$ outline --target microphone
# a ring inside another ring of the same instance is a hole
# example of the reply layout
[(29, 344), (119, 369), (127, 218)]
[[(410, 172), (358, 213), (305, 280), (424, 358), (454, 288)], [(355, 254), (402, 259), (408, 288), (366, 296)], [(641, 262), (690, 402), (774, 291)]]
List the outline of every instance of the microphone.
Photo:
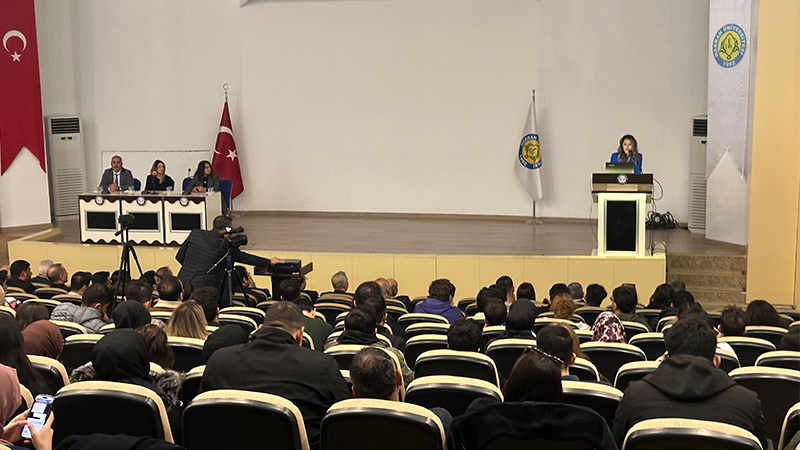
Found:
[(156, 177), (158, 173), (156, 172), (158, 171), (152, 171), (151, 174), (153, 177)]
[(244, 228), (240, 226), (241, 227), (238, 227), (234, 228), (227, 232), (232, 234), (235, 233), (240, 233), (244, 232)]
[(191, 168), (188, 168), (188, 170), (187, 177), (190, 178), (191, 178)]

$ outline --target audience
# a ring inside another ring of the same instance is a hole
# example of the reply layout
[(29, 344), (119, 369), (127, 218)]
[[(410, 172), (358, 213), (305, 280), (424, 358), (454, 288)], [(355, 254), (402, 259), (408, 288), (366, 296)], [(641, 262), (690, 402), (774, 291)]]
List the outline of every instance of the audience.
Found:
[[(462, 318), (453, 323), (448, 329), (447, 336), (448, 348), (452, 350), (479, 352), (482, 333), (480, 325), (474, 321), (466, 318)], [(500, 305), (505, 309), (503, 302), (496, 302)]]
[[(134, 300), (126, 300), (115, 307), (111, 316), (115, 325), (115, 329), (120, 329), (127, 328), (136, 329), (145, 325), (150, 324), (152, 319), (150, 314), (142, 304)], [(147, 287), (146, 283), (139, 281), (143, 286)]]
[[(171, 369), (174, 364), (174, 354), (172, 349), (168, 344), (168, 339), (164, 330), (158, 326), (153, 324), (147, 324), (134, 330), (143, 337), (149, 350), (148, 352), (150, 361), (160, 366), (164, 369)], [(236, 328), (242, 329), (237, 326)]]
[(518, 286), (516, 296), (517, 299), (526, 299), (532, 301), (536, 301), (536, 296), (534, 287), (531, 283), (527, 282), (523, 282)]
[(573, 339), (570, 333), (565, 327), (557, 325), (547, 325), (539, 332), (537, 336), (536, 346), (543, 352), (556, 358), (561, 361), (561, 380), (580, 381), (578, 377), (569, 373), (569, 366), (575, 363), (576, 355), (573, 350)]
[[(245, 306), (255, 307), (259, 303), (267, 301), (267, 296), (263, 293), (252, 289), (256, 289), (256, 285), (254, 279), (244, 266), (237, 265), (234, 269), (247, 295), (245, 297), (247, 300)], [(243, 292), (238, 284), (234, 282), (233, 284), (234, 292)], [(254, 303), (250, 298), (251, 296), (255, 299)]]
[[(576, 307), (574, 299), (569, 294), (561, 293), (555, 296), (551, 301), (550, 309), (553, 313), (556, 319), (568, 320), (571, 321)], [(588, 330), (590, 329), (589, 325), (581, 321), (576, 323), (579, 329), (584, 330)]]
[[(349, 293), (347, 291), (349, 284), (347, 276), (344, 271), (338, 271), (332, 276), (331, 281), (333, 291), (328, 293), (338, 294), (352, 296), (354, 295)], [(325, 295), (326, 293), (321, 294)]]
[(789, 324), (786, 320), (783, 319), (771, 304), (763, 300), (754, 300), (747, 304), (746, 315), (747, 325), (753, 325), (770, 326), (788, 328)]
[[(511, 338), (520, 338), (535, 339), (535, 335), (532, 331), (535, 319), (537, 315), (537, 310), (532, 301), (515, 301), (509, 309), (508, 315), (506, 319), (506, 324), (505, 331), (496, 339)], [(495, 340), (491, 340), (486, 346), (492, 342)]]
[[(357, 294), (356, 298), (359, 305), (369, 308), (375, 315), (377, 322), (377, 333), (387, 338), (391, 343), (393, 348), (404, 351), (406, 342), (403, 336), (404, 330), (394, 319), (390, 323), (386, 307), (386, 302), (382, 296), (371, 296), (363, 300), (359, 300)], [(391, 333), (387, 328), (391, 328)]]
[(0, 314), (0, 364), (16, 369), (19, 382), (28, 388), (34, 396), (43, 392), (43, 380), (33, 367), (24, 350), (24, 340), (21, 332), (13, 319), (6, 315)]
[(23, 331), (31, 324), (37, 321), (50, 319), (51, 314), (43, 304), (35, 302), (24, 302), (17, 307), (15, 319), (20, 330)]
[(795, 327), (790, 328), (788, 332), (784, 335), (779, 344), (778, 350), (783, 350), (800, 351), (800, 327), (795, 326)]
[[(0, 447), (18, 449), (24, 448), (16, 446), (6, 447), (6, 444), (22, 441), (21, 432), (27, 421), (29, 410), (25, 409), (20, 413), (20, 408), (22, 401), (17, 373), (14, 368), (0, 364)], [(52, 423), (55, 417), (51, 414), (49, 418), (39, 432), (31, 430), (31, 440), (33, 447), (38, 450), (50, 450), (52, 446)], [(9, 421), (16, 412), (20, 414)]]
[(598, 284), (591, 284), (587, 286), (585, 296), (585, 306), (600, 307), (603, 301), (607, 296), (607, 292), (603, 286)]
[(480, 320), (485, 319), (485, 308), (489, 301), (493, 300), (497, 300), (505, 304), (506, 297), (503, 291), (495, 285), (482, 288), (478, 293), (476, 297), (476, 304), (477, 312), (473, 317), (474, 320)]
[(301, 295), (298, 282), (293, 278), (289, 278), (281, 281), (280, 286), (282, 292), (281, 296), (281, 300), (296, 303), (302, 311), (305, 331), (310, 337), (314, 345), (314, 350), (323, 351), (325, 342), (328, 337), (333, 331), (333, 327), (325, 320), (320, 320), (316, 318), (316, 311), (310, 299)]
[(213, 353), (222, 348), (245, 344), (248, 342), (248, 336), (242, 327), (235, 324), (229, 324), (219, 328), (209, 335), (204, 344), (202, 352), (202, 358), (206, 364)]
[(125, 297), (126, 301), (134, 301), (140, 303), (145, 309), (149, 311), (153, 305), (153, 291), (150, 285), (145, 280), (134, 280), (126, 285), (125, 292)]
[(660, 284), (654, 291), (646, 308), (649, 309), (657, 309), (662, 311), (660, 315), (650, 320), (649, 325), (651, 329), (656, 329), (659, 320), (664, 317), (672, 315), (677, 315), (677, 308), (672, 308), (672, 305), (675, 300), (675, 290), (668, 284)]
[(428, 298), (422, 302), (417, 304), (414, 313), (423, 313), (439, 315), (446, 318), (451, 324), (465, 315), (458, 307), (452, 305), (453, 300), (456, 290), (454, 285), (447, 279), (436, 279), (430, 285), (428, 291)]
[(96, 284), (101, 285), (105, 285), (109, 289), (111, 289), (112, 285), (110, 277), (110, 272), (106, 271), (100, 271), (92, 274), (91, 279), (91, 284), (94, 285)]
[(716, 421), (740, 427), (754, 434), (761, 442), (764, 448), (768, 447), (760, 400), (755, 393), (737, 384), (723, 371), (718, 368), (721, 359), (715, 355), (716, 335), (712, 328), (702, 320), (693, 318), (680, 320), (665, 334), (665, 344), (668, 355), (655, 371), (639, 381), (634, 381), (628, 386), (616, 412), (613, 429), (613, 434), (620, 448), (630, 427), (641, 421), (656, 418), (681, 418)]
[(54, 264), (49, 268), (47, 270), (47, 275), (49, 283), (52, 288), (61, 289), (67, 292), (70, 290), (66, 284), (69, 279), (67, 270), (63, 266), (62, 264)]
[(106, 313), (113, 303), (114, 299), (112, 293), (105, 285), (99, 284), (92, 284), (83, 294), (81, 307), (70, 303), (62, 303), (55, 308), (50, 316), (52, 320), (66, 321), (78, 323), (86, 329), (88, 333), (97, 333), (103, 326), (113, 322), (107, 317)]
[(509, 276), (505, 275), (500, 277), (496, 280), (495, 284), (501, 288), (505, 294), (503, 298), (507, 307), (510, 307), (515, 301), (513, 280)]
[(677, 294), (686, 290), (686, 287), (683, 281), (678, 280), (674, 280), (669, 283), (675, 292)]
[(652, 330), (646, 318), (636, 313), (635, 310), (637, 304), (635, 291), (627, 287), (621, 286), (614, 289), (612, 296), (612, 308), (614, 312), (621, 321), (629, 321), (639, 323), (646, 327), (648, 332)]
[(162, 280), (168, 276), (174, 276), (172, 270), (167, 266), (163, 266), (155, 271), (154, 277), (154, 281), (153, 290), (157, 290), (158, 285)]
[(484, 309), (484, 320), (485, 326), (494, 326), (503, 325), (506, 321), (508, 313), (508, 310), (505, 303), (500, 299), (490, 298)]
[(166, 334), (170, 337), (180, 337), (200, 339), (205, 340), (208, 334), (206, 330), (207, 323), (201, 306), (193, 300), (188, 300), (181, 303), (174, 311), (171, 316), (166, 328)]
[(553, 326), (558, 326), (566, 330), (569, 334), (572, 340), (573, 344), (572, 351), (577, 357), (585, 360), (590, 362), (590, 357), (583, 352), (580, 346), (581, 343), (573, 327), (567, 324), (563, 323), (557, 323)]
[(720, 322), (718, 329), (720, 335), (724, 337), (735, 336), (744, 336), (747, 319), (744, 311), (736, 306), (728, 305), (721, 311)]
[(559, 294), (563, 293), (569, 295), (570, 293), (568, 288), (566, 284), (562, 283), (557, 283), (552, 285), (548, 292), (549, 297), (543, 302), (547, 305), (550, 305), (551, 301)]
[(91, 282), (92, 278), (91, 273), (83, 271), (78, 271), (73, 274), (70, 280), (70, 288), (67, 294), (68, 295), (76, 297), (81, 297)]
[(215, 326), (219, 326), (219, 304), (220, 294), (217, 288), (209, 286), (194, 290), (189, 299), (195, 301), (202, 309), (205, 320), (207, 325)]
[(10, 266), (10, 277), (7, 281), (7, 285), (10, 287), (15, 287), (21, 289), (27, 293), (33, 293), (36, 288), (31, 282), (32, 275), (30, 263), (24, 260), (15, 260)]
[(623, 325), (617, 316), (611, 312), (603, 312), (596, 319), (593, 329), (592, 341), (626, 343), (626, 336)]
[(572, 282), (567, 286), (569, 291), (570, 296), (574, 302), (578, 303), (584, 301), (584, 293), (583, 288), (581, 284), (577, 282)]
[(219, 389), (242, 389), (278, 395), (292, 401), (301, 412), (311, 449), (319, 448), (319, 428), (321, 420), (330, 406), (337, 402), (351, 397), (351, 392), (340, 372), (337, 362), (329, 355), (301, 347), (304, 326), (303, 317), (299, 307), (293, 303), (280, 301), (270, 306), (266, 313), (263, 326), (256, 332), (253, 340), (248, 344), (219, 349), (210, 357), (201, 381), (201, 392)]
[(516, 362), (503, 389), (504, 402), (563, 402), (563, 395), (561, 377), (563, 361), (553, 355), (547, 354), (535, 347), (531, 347)]
[(50, 286), (50, 282), (47, 276), (47, 270), (54, 264), (53, 260), (45, 259), (39, 262), (37, 270), (37, 276), (33, 277), (30, 281), (33, 283), (37, 283), (45, 285)]
[(58, 326), (46, 319), (36, 321), (32, 323), (23, 330), (22, 333), (24, 343), (23, 347), (26, 355), (39, 355), (58, 360), (63, 349), (64, 343), (64, 339)]
[(181, 281), (177, 277), (171, 276), (165, 276), (160, 282), (158, 286), (158, 291), (159, 299), (151, 311), (165, 311), (170, 312), (175, 310), (181, 303), (183, 299), (183, 290)]
[[(308, 295), (309, 299), (311, 300), (312, 304), (316, 303), (316, 302), (320, 294), (316, 291), (307, 289), (307, 281), (305, 276), (301, 276), (299, 279), (300, 285), (300, 289), (301, 293)], [(269, 290), (266, 290), (267, 295), (269, 295)]]

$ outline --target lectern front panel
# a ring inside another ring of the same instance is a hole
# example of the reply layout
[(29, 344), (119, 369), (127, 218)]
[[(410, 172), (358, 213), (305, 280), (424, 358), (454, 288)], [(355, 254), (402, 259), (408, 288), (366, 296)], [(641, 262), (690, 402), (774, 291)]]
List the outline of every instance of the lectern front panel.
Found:
[(606, 233), (606, 251), (617, 251), (636, 252), (638, 234), (637, 219), (638, 214), (637, 207), (637, 201), (606, 201), (606, 218), (607, 222)]

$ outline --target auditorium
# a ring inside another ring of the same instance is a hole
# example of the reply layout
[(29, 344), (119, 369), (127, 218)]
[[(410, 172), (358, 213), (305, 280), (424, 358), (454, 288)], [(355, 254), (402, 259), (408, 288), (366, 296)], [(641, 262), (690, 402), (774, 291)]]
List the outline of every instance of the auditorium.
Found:
[(297, 450), (426, 449), (660, 449), (669, 446), (716, 449), (795, 450), (800, 444), (800, 0), (2, 0), (0, 15), (0, 449), (165, 449), (269, 448)]

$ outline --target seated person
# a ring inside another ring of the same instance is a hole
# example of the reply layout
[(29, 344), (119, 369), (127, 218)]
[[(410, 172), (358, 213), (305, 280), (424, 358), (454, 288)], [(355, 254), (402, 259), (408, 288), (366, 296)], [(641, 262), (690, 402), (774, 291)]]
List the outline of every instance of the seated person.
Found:
[(64, 340), (58, 326), (46, 319), (36, 321), (32, 323), (21, 332), (24, 340), (24, 346), (25, 354), (30, 355), (39, 355), (58, 360), (63, 349)]
[(452, 304), (455, 293), (455, 287), (448, 279), (437, 279), (430, 284), (427, 299), (416, 305), (414, 313), (423, 313), (439, 315), (447, 319), (449, 323), (453, 323), (464, 315), (460, 309)]
[(193, 300), (188, 300), (182, 303), (174, 311), (171, 316), (166, 328), (166, 334), (170, 337), (184, 337), (205, 340), (208, 335), (206, 328), (207, 323), (201, 306)]
[[(572, 297), (564, 293), (560, 293), (553, 298), (551, 302), (550, 308), (554, 315), (554, 318), (564, 320), (572, 321), (573, 314), (575, 310), (575, 303)], [(591, 328), (587, 324), (581, 321), (581, 322), (575, 322), (579, 330), (588, 330)]]
[[(377, 333), (387, 338), (392, 343), (392, 347), (402, 352), (404, 350), (406, 342), (402, 335), (403, 333), (402, 327), (396, 321), (389, 322), (386, 310), (386, 302), (382, 296), (372, 296), (363, 300), (358, 300), (360, 306), (368, 307), (375, 315), (377, 322), (376, 327)], [(388, 326), (392, 331), (387, 330)]]
[(585, 299), (585, 306), (600, 307), (603, 301), (607, 297), (607, 293), (604, 287), (598, 284), (591, 284), (586, 288)]
[[(476, 303), (477, 313), (471, 318), (474, 320), (485, 320), (485, 312), (486, 306), (490, 300), (499, 300), (503, 302), (505, 307), (506, 296), (502, 289), (495, 285), (490, 285), (492, 286), (482, 288), (476, 296)], [(508, 308), (506, 305), (506, 312)]]
[(53, 288), (61, 289), (67, 292), (70, 290), (66, 284), (68, 280), (68, 273), (62, 264), (53, 264), (47, 271), (47, 275), (50, 286)]
[(788, 328), (791, 322), (790, 320), (786, 320), (780, 316), (776, 309), (768, 302), (764, 300), (754, 300), (748, 303), (746, 311), (747, 325), (755, 325)]
[(334, 291), (330, 292), (322, 293), (321, 296), (323, 296), (326, 294), (337, 294), (351, 296), (351, 297), (355, 294), (348, 293), (347, 290), (349, 288), (349, 284), (347, 276), (344, 271), (337, 271), (331, 278), (331, 283)]
[(573, 351), (573, 339), (569, 332), (564, 326), (556, 325), (547, 325), (538, 333), (536, 343), (537, 347), (545, 353), (554, 357), (561, 361), (561, 380), (580, 381), (578, 377), (569, 373), (569, 366), (575, 362), (576, 355)]
[(127, 328), (136, 329), (142, 326), (150, 324), (152, 319), (150, 314), (144, 306), (140, 302), (133, 300), (127, 300), (114, 307), (111, 317), (115, 325), (115, 329), (122, 329)]
[(280, 286), (282, 291), (281, 300), (292, 302), (298, 305), (302, 311), (305, 331), (311, 338), (313, 342), (315, 350), (323, 351), (325, 342), (329, 335), (333, 332), (333, 328), (327, 321), (316, 319), (316, 312), (313, 305), (309, 299), (300, 295), (299, 282), (293, 278), (289, 278), (281, 281)]
[[(385, 319), (381, 319), (386, 312), (386, 305), (385, 300), (381, 293), (382, 289), (379, 283), (371, 281), (365, 281), (358, 286), (353, 295), (353, 304), (357, 307), (365, 304), (370, 299), (379, 300), (381, 305), (374, 305), (378, 309), (374, 311), (378, 317), (380, 324), (388, 326), (392, 330), (392, 334), (382, 328), (384, 327), (379, 327), (379, 333), (386, 336), (393, 335), (400, 337), (404, 334), (404, 328), (393, 319), (387, 315)], [(390, 338), (394, 347), (403, 350), (405, 345), (405, 339), (401, 340)]]
[(218, 192), (220, 191), (220, 178), (218, 174), (214, 173), (212, 165), (209, 161), (204, 160), (199, 162), (197, 169), (190, 183), (184, 191), (187, 194), (195, 192), (205, 192), (211, 189)]
[(656, 370), (639, 381), (630, 382), (616, 412), (613, 428), (614, 437), (620, 447), (629, 429), (640, 421), (657, 418), (683, 418), (721, 422), (740, 427), (754, 434), (761, 442), (764, 448), (768, 448), (765, 424), (760, 401), (755, 393), (737, 384), (722, 370), (718, 369), (720, 358), (715, 356), (716, 334), (706, 321), (699, 318), (679, 319), (665, 335), (665, 344), (668, 355)]
[(536, 296), (534, 287), (531, 283), (527, 282), (523, 282), (518, 286), (516, 296), (517, 299), (526, 299), (532, 301), (536, 301)]
[(50, 319), (50, 313), (46, 307), (41, 303), (28, 301), (17, 306), (16, 311), (15, 320), (18, 325), (20, 330), (23, 331), (30, 325), (35, 322)]
[(630, 321), (639, 323), (643, 325), (647, 328), (647, 331), (652, 331), (646, 318), (636, 313), (635, 310), (637, 303), (635, 292), (631, 289), (623, 286), (621, 286), (614, 289), (612, 296), (612, 308), (619, 319), (623, 321)]
[(174, 275), (171, 269), (167, 266), (163, 266), (155, 271), (153, 288), (156, 292), (158, 285), (165, 277)]
[(174, 182), (172, 178), (165, 173), (165, 164), (163, 161), (156, 159), (151, 166), (150, 174), (147, 176), (144, 191), (165, 191), (174, 189)]
[(724, 337), (735, 336), (744, 336), (746, 327), (746, 317), (745, 313), (742, 309), (732, 305), (728, 305), (721, 311), (720, 322), (718, 329), (719, 335)]
[(627, 341), (623, 325), (619, 319), (614, 313), (606, 311), (598, 315), (593, 328), (592, 341), (599, 342), (609, 342), (624, 343)]
[(584, 293), (583, 288), (581, 284), (577, 282), (573, 282), (568, 285), (568, 289), (571, 297), (576, 305), (576, 307), (584, 306)]
[(105, 285), (108, 289), (112, 289), (112, 283), (110, 277), (110, 272), (106, 271), (98, 271), (91, 275), (91, 285), (97, 284), (101, 284)]
[(201, 306), (207, 325), (219, 327), (219, 317), (220, 311), (218, 306), (220, 295), (216, 287), (203, 287), (192, 292), (189, 299), (193, 300)]
[(398, 282), (393, 278), (388, 278), (387, 280), (390, 286), (390, 290), (387, 298), (392, 298), (401, 301), (405, 306), (407, 311), (411, 312), (411, 302), (410, 298), (406, 295), (398, 295), (399, 291)]
[(484, 322), (485, 326), (495, 326), (502, 325), (505, 323), (507, 316), (507, 308), (505, 304), (502, 300), (494, 298), (490, 298), (484, 308)]
[(32, 294), (36, 288), (31, 282), (32, 274), (30, 263), (24, 260), (16, 260), (10, 266), (10, 277), (7, 281), (7, 286), (22, 289), (24, 292)]
[[(299, 277), (301, 293), (308, 295), (313, 305), (317, 300), (320, 294), (316, 291), (307, 289), (307, 281), (305, 276)], [(271, 295), (270, 294), (268, 289), (263, 289), (267, 295)]]
[(496, 280), (495, 285), (502, 289), (504, 296), (502, 297), (505, 301), (506, 306), (509, 307), (517, 300), (514, 294), (514, 286), (513, 281), (510, 276), (505, 275), (500, 277)]
[[(453, 323), (449, 328), (447, 334), (448, 349), (454, 350), (479, 352), (482, 334), (481, 326), (474, 321), (466, 318), (462, 318)], [(498, 303), (505, 307), (504, 302), (498, 300)]]
[(124, 168), (123, 165), (122, 158), (118, 155), (113, 155), (111, 161), (111, 167), (105, 170), (100, 180), (99, 187), (102, 192), (112, 192), (123, 191), (134, 188), (134, 179), (130, 170)]
[(70, 288), (67, 294), (68, 295), (76, 297), (81, 297), (91, 282), (92, 274), (88, 272), (82, 271), (78, 271), (73, 274), (70, 280)]
[(513, 303), (509, 310), (506, 320), (506, 330), (496, 339), (512, 338), (535, 339), (535, 335), (532, 330), (537, 314), (537, 308), (531, 301), (519, 300)]
[(174, 364), (174, 353), (172, 349), (168, 344), (168, 338), (163, 328), (153, 324), (147, 324), (136, 329), (135, 331), (144, 338), (149, 350), (149, 356), (150, 362), (157, 364), (164, 369), (171, 369)]
[(40, 261), (37, 275), (30, 280), (33, 283), (38, 283), (43, 284), (49, 286), (50, 282), (47, 277), (47, 271), (54, 263), (52, 260), (47, 259)]
[(219, 349), (210, 357), (202, 378), (200, 392), (220, 389), (239, 389), (267, 393), (283, 397), (295, 404), (301, 412), (307, 432), (310, 448), (315, 449), (319, 448), (320, 423), (327, 410), (335, 403), (351, 397), (351, 392), (340, 372), (337, 362), (330, 356), (301, 346), (304, 327), (303, 316), (298, 305), (282, 301), (274, 304), (267, 310), (263, 325), (256, 332), (252, 341), (247, 344)]
[[(258, 291), (254, 291), (256, 285), (252, 277), (245, 267), (236, 265), (234, 269), (238, 278), (242, 284), (241, 288), (237, 283), (234, 282), (234, 293), (242, 293), (242, 286), (246, 292), (246, 299), (245, 306), (254, 307), (259, 303), (267, 301), (267, 297), (265, 294)], [(250, 300), (250, 296), (256, 297), (254, 303)]]
[(610, 162), (615, 163), (634, 163), (634, 174), (642, 174), (642, 156), (638, 151), (638, 144), (634, 136), (627, 134), (620, 139), (619, 147), (616, 152), (611, 155)]
[(242, 345), (248, 343), (248, 336), (242, 327), (235, 324), (228, 324), (221, 327), (209, 335), (204, 344), (202, 354), (203, 360), (206, 364), (213, 353), (220, 349), (237, 345)]
[(107, 317), (106, 313), (114, 301), (113, 293), (103, 285), (91, 285), (83, 294), (81, 307), (70, 303), (61, 303), (52, 311), (51, 318), (53, 320), (72, 322), (78, 323), (86, 329), (88, 333), (96, 333), (104, 326), (114, 322)]
[(183, 299), (183, 289), (182, 282), (177, 277), (171, 276), (167, 276), (161, 280), (158, 286), (158, 290), (159, 298), (154, 307), (151, 308), (151, 311), (166, 311), (170, 312), (175, 310), (181, 303)]

